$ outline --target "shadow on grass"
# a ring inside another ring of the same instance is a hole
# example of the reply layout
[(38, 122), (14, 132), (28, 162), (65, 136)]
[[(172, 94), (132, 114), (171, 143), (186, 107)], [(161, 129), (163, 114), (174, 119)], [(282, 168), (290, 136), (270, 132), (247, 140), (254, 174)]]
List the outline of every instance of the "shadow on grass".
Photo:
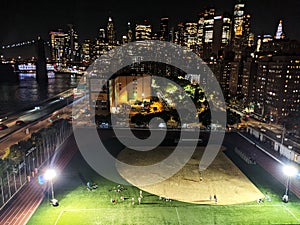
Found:
[(141, 205), (159, 205), (162, 203), (154, 202), (142, 202)]

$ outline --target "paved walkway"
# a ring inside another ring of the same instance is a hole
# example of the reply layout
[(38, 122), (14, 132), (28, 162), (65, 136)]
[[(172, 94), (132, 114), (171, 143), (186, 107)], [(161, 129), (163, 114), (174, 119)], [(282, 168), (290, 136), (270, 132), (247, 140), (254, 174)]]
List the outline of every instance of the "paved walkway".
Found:
[[(0, 213), (0, 225), (25, 225), (37, 208), (42, 201), (44, 197), (44, 191), (38, 183), (37, 176), (28, 183), (22, 188), (22, 189), (15, 197)], [(57, 151), (58, 152), (55, 164), (58, 170), (63, 170), (70, 161), (74, 155), (78, 150), (72, 135), (63, 143)]]

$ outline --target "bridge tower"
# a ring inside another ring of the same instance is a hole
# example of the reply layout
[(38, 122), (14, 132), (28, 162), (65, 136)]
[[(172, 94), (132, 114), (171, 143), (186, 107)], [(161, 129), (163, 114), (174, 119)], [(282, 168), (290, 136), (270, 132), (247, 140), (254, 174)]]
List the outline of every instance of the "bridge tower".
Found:
[(37, 50), (37, 54), (36, 69), (36, 79), (39, 84), (44, 84), (48, 83), (47, 67), (46, 62), (45, 50), (44, 41), (40, 38), (42, 37), (38, 37), (36, 46)]

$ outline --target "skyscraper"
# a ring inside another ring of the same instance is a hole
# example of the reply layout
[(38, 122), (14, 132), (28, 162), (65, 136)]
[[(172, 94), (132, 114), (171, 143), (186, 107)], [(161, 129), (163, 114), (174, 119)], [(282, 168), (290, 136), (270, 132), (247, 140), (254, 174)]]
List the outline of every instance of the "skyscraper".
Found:
[(213, 38), (212, 49), (212, 53), (214, 56), (218, 56), (218, 53), (221, 48), (223, 27), (223, 17), (221, 16), (216, 16), (214, 17)]
[(222, 44), (221, 46), (222, 48), (226, 46), (230, 43), (231, 39), (232, 31), (231, 33), (232, 25), (232, 20), (230, 16), (231, 15), (225, 14), (224, 13), (222, 20), (223, 18), (222, 35)]
[(257, 64), (253, 58), (250, 57), (246, 59), (243, 64), (243, 69), (241, 79), (242, 77), (242, 85), (241, 92), (242, 96), (248, 101), (249, 104), (253, 99), (253, 90), (255, 93), (255, 84), (257, 73)]
[(147, 40), (151, 40), (152, 28), (152, 26), (148, 24), (147, 19), (146, 21), (145, 19), (144, 24), (136, 24), (135, 32), (135, 36), (137, 41)]
[(275, 37), (274, 38), (278, 40), (280, 39), (284, 39), (283, 26), (283, 22), (284, 21), (280, 20), (276, 33)]
[(241, 70), (241, 63), (238, 61), (234, 61), (229, 64), (231, 65), (230, 72), (229, 87), (229, 91), (230, 95), (235, 96), (239, 95), (241, 94), (242, 82), (240, 70)]
[(248, 45), (248, 41), (250, 33), (250, 23), (251, 15), (247, 14), (246, 16), (245, 11), (245, 5), (243, 0), (237, 0), (237, 1), (234, 7), (233, 24), (233, 33), (232, 37), (233, 41), (233, 50), (235, 54), (235, 61), (239, 61), (242, 57), (243, 51)]
[(227, 46), (228, 46), (231, 40), (231, 19), (229, 15), (225, 14), (221, 16), (216, 16), (215, 15), (214, 20), (213, 39), (212, 52), (215, 56), (218, 56), (220, 52), (220, 50), (222, 50)]
[(204, 13), (200, 13), (198, 16), (198, 23), (197, 40), (198, 51), (197, 53), (201, 56), (203, 55), (203, 51), (204, 35)]
[(170, 42), (174, 43), (175, 41), (175, 32), (174, 27), (171, 27), (171, 28), (169, 32), (168, 38)]
[(211, 8), (207, 8), (204, 13), (204, 18), (203, 39), (203, 58), (206, 59), (210, 57), (211, 57), (212, 51), (213, 39), (214, 33), (213, 35), (214, 30), (214, 26), (215, 8), (213, 7), (209, 7)]
[(184, 45), (184, 25), (181, 21), (180, 23), (178, 23), (176, 32), (175, 33), (175, 43), (182, 46)]
[(82, 61), (85, 63), (90, 63), (91, 59), (92, 51), (91, 53), (92, 47), (92, 45), (91, 40), (88, 39), (84, 40), (84, 41), (82, 45)]
[(59, 31), (51, 31), (50, 34), (51, 53), (51, 57), (54, 62), (58, 63), (58, 65), (59, 67), (64, 59), (65, 46), (67, 34), (66, 34), (61, 30), (57, 30)]
[[(243, 0), (238, 0), (234, 7), (234, 32), (236, 36), (236, 32), (242, 32), (243, 21), (244, 17), (245, 9), (245, 5)], [(239, 33), (238, 34), (239, 36)]]
[(189, 48), (193, 50), (197, 49), (196, 48), (197, 40), (197, 23), (195, 22), (187, 22), (189, 23), (185, 23), (184, 41), (184, 45)]
[(113, 21), (111, 17), (109, 17), (107, 25), (107, 35), (108, 43), (110, 47), (114, 46), (116, 42), (116, 34), (114, 25)]
[(133, 34), (134, 34), (132, 29), (131, 24), (132, 23), (128, 22), (127, 27), (127, 40), (128, 42), (132, 42), (134, 39)]
[(247, 45), (250, 34), (250, 30), (251, 16), (250, 14), (246, 14), (244, 15), (243, 24), (243, 31), (244, 45)]
[(215, 12), (215, 8), (213, 7), (212, 7), (205, 10), (204, 19), (204, 43), (212, 43), (213, 41), (213, 32)]
[(71, 62), (78, 61), (79, 61), (79, 44), (78, 35), (74, 28), (75, 27), (71, 24), (68, 24), (69, 29), (66, 38), (66, 56), (65, 56), (67, 60)]
[(124, 44), (128, 43), (128, 39), (126, 35), (124, 35), (123, 34), (121, 43)]
[(99, 36), (96, 39), (93, 46), (93, 50), (92, 59), (94, 60), (108, 51), (109, 51), (110, 47), (107, 40), (105, 30), (106, 29), (100, 28), (99, 32)]
[(160, 40), (165, 41), (169, 41), (169, 19), (170, 18), (164, 17), (160, 19)]

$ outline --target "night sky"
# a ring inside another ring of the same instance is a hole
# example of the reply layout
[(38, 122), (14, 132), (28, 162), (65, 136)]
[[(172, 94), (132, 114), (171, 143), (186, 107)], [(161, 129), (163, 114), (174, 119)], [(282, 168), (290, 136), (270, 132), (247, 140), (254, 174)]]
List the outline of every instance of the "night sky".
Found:
[[(0, 24), (1, 29), (0, 36), (0, 45), (11, 44), (20, 41), (33, 39), (40, 35), (45, 39), (49, 39), (48, 32), (59, 28), (66, 29), (66, 24), (73, 23), (80, 36), (81, 41), (86, 38), (90, 38), (94, 39), (97, 35), (100, 27), (105, 27), (110, 14), (113, 18), (117, 31), (118, 38), (125, 33), (126, 25), (129, 20), (133, 23), (140, 22), (147, 18), (152, 25), (155, 31), (159, 29), (159, 20), (161, 16), (168, 16), (170, 19), (170, 25), (175, 25), (179, 22), (192, 21), (196, 21), (197, 15), (206, 6), (215, 6), (218, 13), (233, 11), (234, 0), (184, 0), (179, 5), (176, 1), (153, 0), (141, 0), (137, 1), (115, 0), (100, 1), (94, 0), (67, 1), (63, 0), (47, 0), (33, 1), (1, 0), (0, 13), (1, 17)], [(252, 14), (252, 31), (257, 35), (263, 33), (274, 34), (280, 18), (284, 20), (284, 31), (288, 38), (300, 40), (300, 0), (246, 0), (246, 12)]]

